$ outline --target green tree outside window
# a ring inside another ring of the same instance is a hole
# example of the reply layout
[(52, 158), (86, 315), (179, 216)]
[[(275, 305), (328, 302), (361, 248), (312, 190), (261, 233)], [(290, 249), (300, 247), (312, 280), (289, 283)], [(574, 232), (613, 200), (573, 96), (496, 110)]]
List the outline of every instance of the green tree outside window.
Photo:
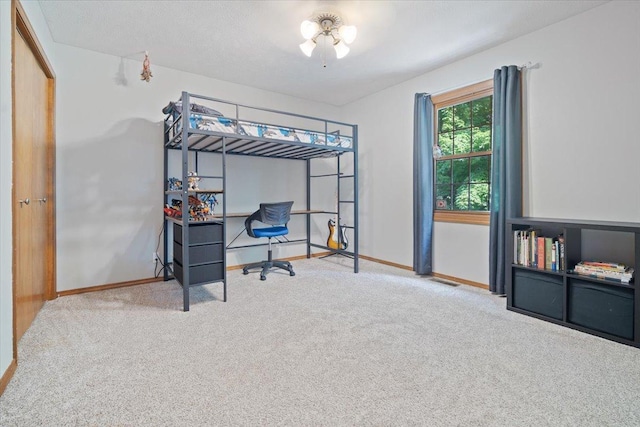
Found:
[(441, 150), (442, 156), (436, 160), (435, 169), (435, 194), (437, 210), (464, 211), (480, 211), (485, 212), (489, 210), (489, 200), (491, 153), (492, 96), (486, 96), (481, 98), (439, 109), (437, 113), (438, 117), (437, 142)]

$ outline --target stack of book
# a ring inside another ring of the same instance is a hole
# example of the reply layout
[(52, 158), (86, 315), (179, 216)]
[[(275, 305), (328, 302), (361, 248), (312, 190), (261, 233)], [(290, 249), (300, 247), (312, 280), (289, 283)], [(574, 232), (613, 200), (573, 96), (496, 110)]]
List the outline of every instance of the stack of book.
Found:
[(539, 230), (533, 229), (527, 230), (515, 230), (514, 233), (513, 259), (515, 264), (521, 265), (527, 267), (553, 271), (565, 271), (565, 243), (563, 234), (553, 237), (544, 237)]
[(575, 266), (574, 273), (582, 275), (624, 283), (629, 283), (633, 281), (634, 273), (634, 269), (623, 264), (606, 262), (582, 261)]

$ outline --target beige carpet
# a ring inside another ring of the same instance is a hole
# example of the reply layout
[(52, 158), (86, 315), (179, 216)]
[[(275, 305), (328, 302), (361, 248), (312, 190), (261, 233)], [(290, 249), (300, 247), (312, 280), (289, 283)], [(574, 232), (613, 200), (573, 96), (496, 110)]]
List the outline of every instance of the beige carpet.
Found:
[(208, 426), (212, 425), (363, 426), (605, 426), (640, 425), (640, 350), (506, 311), (505, 300), (478, 289), (432, 282), (406, 271), (362, 260), (360, 273), (355, 275), (342, 259), (295, 261), (296, 276), (272, 272), (264, 283), (254, 274), (243, 276), (240, 271), (229, 272), (229, 302), (221, 302), (221, 284), (192, 288), (192, 309), (182, 313), (181, 287), (173, 281), (65, 297), (47, 303), (19, 345), (19, 367), (0, 401), (0, 426)]

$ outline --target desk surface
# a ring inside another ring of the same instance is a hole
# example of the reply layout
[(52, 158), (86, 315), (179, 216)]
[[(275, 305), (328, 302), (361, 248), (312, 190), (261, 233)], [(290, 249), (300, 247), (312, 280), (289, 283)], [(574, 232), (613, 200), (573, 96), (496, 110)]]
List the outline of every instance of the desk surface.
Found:
[[(291, 213), (293, 215), (305, 214), (326, 213), (333, 213), (321, 210), (292, 210)], [(246, 212), (242, 213), (227, 213), (226, 218), (239, 218), (246, 217), (250, 216), (253, 212)], [(222, 214), (218, 213), (211, 216), (218, 219), (222, 218)]]
[[(210, 222), (219, 222), (219, 220), (223, 218), (223, 215), (219, 213), (207, 217), (207, 219), (205, 220), (190, 221), (189, 224), (204, 224)], [(326, 211), (322, 210), (296, 210), (291, 212), (292, 215), (309, 214), (321, 213), (330, 214), (335, 214), (335, 212)], [(250, 216), (252, 212), (246, 213), (229, 213), (225, 216), (228, 218), (244, 218)], [(166, 216), (166, 219), (172, 222), (182, 225), (182, 217), (172, 217)]]

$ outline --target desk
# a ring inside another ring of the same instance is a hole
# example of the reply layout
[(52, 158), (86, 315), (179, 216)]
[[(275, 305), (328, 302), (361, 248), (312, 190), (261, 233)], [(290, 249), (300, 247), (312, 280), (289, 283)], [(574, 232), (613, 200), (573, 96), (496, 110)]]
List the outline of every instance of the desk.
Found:
[[(335, 214), (335, 212), (332, 212), (320, 210), (292, 210), (291, 215), (307, 214), (324, 213), (331, 214)], [(227, 213), (225, 218), (242, 218), (250, 216), (254, 212), (247, 212), (243, 213)], [(223, 218), (223, 214), (212, 214), (212, 218), (220, 219)]]

